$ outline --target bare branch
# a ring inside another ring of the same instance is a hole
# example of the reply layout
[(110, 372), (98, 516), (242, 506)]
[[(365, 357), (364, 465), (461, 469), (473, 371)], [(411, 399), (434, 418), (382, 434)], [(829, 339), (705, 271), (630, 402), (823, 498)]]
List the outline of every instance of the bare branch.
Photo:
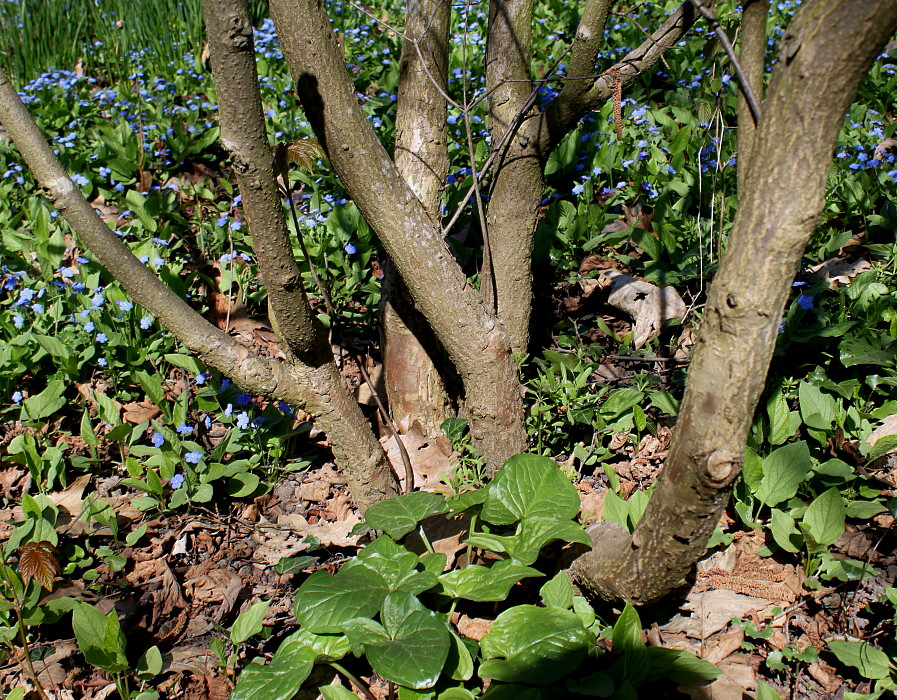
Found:
[[(755, 95), (762, 100), (765, 77), (765, 56), (767, 45), (767, 18), (771, 0), (747, 0), (743, 5), (739, 42), (739, 56), (745, 76)], [(737, 141), (738, 149), (737, 156), (738, 160), (737, 173), (739, 186), (737, 190), (741, 191), (751, 164), (751, 154), (758, 124), (753, 117), (743, 91), (739, 95)]]
[(665, 52), (677, 44), (693, 25), (696, 17), (696, 12), (690, 0), (686, 0), (646, 41), (605, 72), (594, 78), (582, 79), (588, 88), (568, 92), (562, 100), (563, 91), (539, 117), (538, 132), (539, 151), (544, 159), (586, 113), (597, 108), (612, 96), (614, 87), (618, 79), (625, 86), (650, 69), (660, 60)]
[(333, 359), (323, 330), (314, 318), (302, 285), (301, 276), (294, 254), (275, 177), (274, 153), (267, 139), (254, 55), (252, 29), (245, 0), (203, 0), (213, 71), (213, 78), (219, 105), (222, 144), (231, 155), (249, 225), (254, 250), (264, 279), (273, 326), (282, 346), (306, 364), (317, 365)]
[(755, 125), (760, 121), (760, 105), (755, 95), (750, 82), (745, 73), (736, 54), (732, 43), (713, 12), (700, 0), (691, 0), (693, 4), (708, 22), (715, 33), (730, 60), (738, 81), (742, 94), (749, 106)]

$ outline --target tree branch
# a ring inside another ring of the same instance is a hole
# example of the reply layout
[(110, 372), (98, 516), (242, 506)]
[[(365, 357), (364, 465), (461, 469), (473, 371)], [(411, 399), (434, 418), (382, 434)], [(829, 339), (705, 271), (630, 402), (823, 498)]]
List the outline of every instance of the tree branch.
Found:
[(686, 0), (646, 41), (605, 72), (594, 78), (586, 78), (581, 81), (588, 87), (568, 91), (564, 97), (564, 90), (540, 116), (537, 128), (538, 148), (544, 159), (586, 113), (597, 108), (611, 97), (615, 83), (619, 79), (624, 86), (630, 83), (657, 63), (666, 51), (676, 45), (693, 25), (696, 17), (696, 12), (690, 0)]
[(302, 284), (300, 271), (295, 258), (275, 177), (274, 157), (266, 132), (254, 55), (252, 26), (249, 20), (246, 0), (203, 0), (216, 94), (219, 106), (222, 145), (231, 154), (256, 256), (268, 294), (269, 316), (282, 347), (307, 365), (317, 365), (333, 361), (331, 350), (321, 327), (313, 316)]
[[(765, 78), (765, 54), (767, 46), (767, 20), (770, 0), (746, 0), (743, 5), (739, 44), (739, 56), (746, 82), (758, 98), (762, 101)], [(743, 189), (751, 163), (751, 153), (758, 123), (753, 117), (744, 93), (740, 91), (738, 104), (737, 161), (738, 192)]]
[(693, 564), (702, 556), (742, 467), (745, 443), (777, 339), (782, 312), (801, 256), (813, 233), (823, 204), (828, 172), (843, 117), (873, 61), (897, 27), (897, 5), (891, 0), (818, 0), (802, 7), (791, 23), (781, 45), (752, 156), (764, 168), (751, 168), (721, 268), (709, 291), (703, 322), (694, 353), (673, 445), (646, 511), (631, 537), (615, 524), (603, 523), (591, 532), (595, 549), (574, 564), (573, 574), (582, 585), (605, 597), (644, 603), (657, 599), (681, 582)]
[(398, 268), (418, 308), (423, 312), (463, 379), (474, 442), (494, 469), (527, 446), (516, 370), (501, 325), (469, 283), (424, 208), (388, 156), (362, 110), (323, 5), (317, 0), (271, 0), (270, 7), (305, 113), (348, 192)]

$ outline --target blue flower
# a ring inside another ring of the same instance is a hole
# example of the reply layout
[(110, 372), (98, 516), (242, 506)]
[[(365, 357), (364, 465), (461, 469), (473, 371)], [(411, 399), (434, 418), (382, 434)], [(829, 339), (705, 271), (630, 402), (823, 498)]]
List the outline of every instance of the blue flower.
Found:
[(96, 339), (99, 343), (104, 343), (108, 342), (108, 336), (104, 333), (101, 332), (97, 334)]
[(357, 251), (357, 247), (353, 244), (351, 243), (347, 243), (344, 247), (345, 252), (350, 255), (354, 255)]
[(202, 453), (197, 451), (192, 451), (184, 454), (184, 459), (187, 463), (194, 464), (198, 464), (202, 457)]
[(140, 321), (140, 328), (144, 330), (149, 329), (153, 321), (152, 317), (148, 316), (143, 316)]
[(177, 432), (181, 435), (189, 435), (193, 433), (193, 428), (189, 426), (182, 422), (177, 428)]
[(232, 415), (233, 409), (233, 405), (232, 403), (228, 403), (225, 409), (224, 414), (225, 417), (229, 417)]
[(15, 391), (12, 395), (12, 401), (17, 404), (21, 403), (23, 399), (23, 395), (21, 391)]
[(17, 314), (13, 317), (14, 328), (22, 328), (24, 324), (24, 319), (21, 315)]
[(124, 312), (130, 311), (133, 307), (133, 303), (129, 301), (124, 301), (120, 300), (116, 301), (116, 305)]
[(170, 480), (169, 483), (172, 489), (178, 489), (182, 487), (184, 482), (185, 478), (183, 474), (174, 474)]
[(207, 375), (203, 373), (201, 373), (196, 376), (195, 380), (197, 385), (202, 385), (206, 382)]
[(155, 448), (160, 448), (165, 442), (165, 438), (161, 432), (155, 431), (151, 437), (151, 442)]
[(245, 406), (249, 404), (252, 400), (252, 395), (248, 393), (242, 393), (237, 396), (237, 401), (240, 406)]
[(584, 184), (582, 183), (577, 183), (572, 189), (572, 194), (577, 195), (581, 194), (582, 193), (584, 188)]
[(101, 367), (105, 367), (108, 365), (108, 361), (104, 358), (100, 357), (97, 361), (98, 365)]
[(813, 297), (806, 295), (800, 295), (797, 300), (799, 306), (804, 309), (811, 309), (814, 305)]
[(242, 430), (246, 430), (249, 426), (250, 422), (249, 414), (243, 410), (237, 418), (237, 427)]
[(779, 330), (779, 334), (784, 333), (786, 327), (786, 323), (787, 322), (783, 321), (780, 323)]
[(226, 378), (222, 378), (220, 386), (220, 391), (224, 391), (229, 387), (231, 383), (231, 379), (224, 377)]

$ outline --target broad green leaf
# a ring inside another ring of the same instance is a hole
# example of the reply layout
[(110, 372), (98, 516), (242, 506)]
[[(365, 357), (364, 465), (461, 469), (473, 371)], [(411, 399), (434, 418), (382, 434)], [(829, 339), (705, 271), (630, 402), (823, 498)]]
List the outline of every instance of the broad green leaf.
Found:
[(292, 574), (301, 572), (316, 561), (315, 557), (305, 555), (305, 556), (282, 558), (274, 568), (277, 573), (282, 574)]
[(538, 570), (511, 560), (502, 560), (489, 567), (478, 565), (473, 565), (443, 574), (438, 579), (443, 588), (442, 592), (450, 597), (482, 602), (505, 600), (512, 586), (523, 578), (543, 576)]
[(163, 661), (161, 653), (158, 647), (154, 645), (148, 649), (144, 653), (138, 661), (136, 669), (136, 675), (142, 680), (148, 681), (151, 680), (161, 673), (163, 666)]
[(416, 528), (421, 521), (430, 516), (447, 512), (448, 507), (443, 496), (433, 492), (417, 491), (378, 503), (370, 507), (365, 513), (365, 522), (374, 529), (381, 530), (397, 541)]
[(794, 520), (790, 515), (779, 509), (773, 508), (771, 512), (772, 516), (770, 526), (770, 530), (776, 543), (787, 552), (796, 553), (800, 550), (800, 545), (803, 543), (800, 537), (801, 533), (797, 528)]
[(757, 687), (757, 694), (756, 696), (757, 700), (781, 700), (781, 696), (770, 686), (765, 681), (759, 680)]
[(584, 658), (592, 640), (580, 619), (575, 613), (557, 608), (542, 608), (526, 605), (514, 607), (501, 613), (494, 622), (490, 632), (481, 641), (481, 648), (484, 661), (479, 668), (479, 676), (500, 681), (548, 685), (577, 668)]
[(90, 664), (110, 673), (120, 673), (130, 668), (125, 653), (125, 639), (120, 627), (116, 611), (112, 610), (106, 615), (87, 603), (82, 603), (73, 609), (72, 626), (75, 633), (79, 649)]
[(558, 520), (571, 520), (579, 513), (580, 502), (575, 488), (551, 458), (529, 454), (521, 454), (510, 458), (494, 479), (485, 489), (487, 493), (481, 514), (483, 520), (498, 525), (509, 525), (527, 517), (541, 517)]
[(647, 682), (663, 679), (670, 679), (679, 685), (685, 686), (702, 681), (714, 680), (721, 672), (718, 668), (709, 662), (698, 658), (693, 654), (683, 650), (659, 647), (646, 647), (649, 671)]
[(564, 571), (560, 571), (550, 580), (544, 584), (540, 590), (540, 594), (543, 604), (547, 607), (557, 607), (565, 610), (571, 608), (573, 604), (573, 588), (568, 574)]
[(297, 619), (303, 627), (313, 632), (321, 634), (341, 632), (341, 624), (355, 617), (373, 617), (379, 609), (388, 591), (386, 583), (381, 576), (369, 568), (361, 567), (341, 570), (335, 577), (322, 570), (314, 573), (302, 583), (297, 592), (294, 603), (294, 611)]
[[(837, 416), (837, 401), (832, 395), (823, 392), (816, 386), (807, 382), (800, 382), (798, 392), (801, 417), (806, 424), (815, 429), (826, 430), (830, 428)], [(819, 416), (817, 420), (812, 419), (814, 415)]]
[(659, 409), (663, 413), (672, 416), (677, 416), (680, 409), (680, 402), (668, 392), (657, 390), (648, 390), (648, 394), (652, 405)]
[(416, 595), (437, 585), (437, 579), (434, 574), (426, 571), (415, 571), (420, 560), (417, 554), (403, 550), (396, 554), (385, 556), (379, 553), (367, 553), (363, 558), (359, 557), (342, 568), (349, 570), (358, 567), (366, 567), (381, 577), (388, 592), (403, 591)]
[(318, 687), (318, 689), (324, 699), (325, 700), (358, 700), (358, 696), (343, 686), (327, 685)]
[(437, 700), (475, 700), (475, 697), (472, 692), (464, 688), (450, 688), (440, 693)]
[(846, 507), (843, 498), (837, 488), (833, 487), (815, 498), (808, 508), (802, 520), (802, 527), (804, 531), (817, 545), (824, 546), (834, 544), (845, 531), (845, 523)]
[(120, 408), (110, 398), (100, 391), (94, 391), (92, 397), (98, 408), (98, 417), (107, 423), (111, 426), (117, 426), (120, 422)]
[(626, 653), (640, 650), (644, 648), (645, 644), (642, 634), (642, 627), (638, 613), (632, 605), (627, 602), (623, 611), (617, 619), (613, 627), (612, 640), (615, 653)]
[(82, 415), (80, 426), (80, 435), (86, 444), (93, 447), (98, 447), (99, 441), (93, 428), (87, 411), (86, 409)]
[(613, 418), (622, 414), (641, 402), (644, 398), (644, 392), (631, 388), (623, 388), (615, 391), (600, 405), (600, 414), (607, 419)]
[(451, 646), (450, 633), (444, 620), (422, 606), (413, 595), (402, 593), (391, 593), (384, 601), (381, 616), (388, 638), (377, 645), (365, 645), (366, 656), (372, 667), (383, 678), (414, 689), (428, 688), (434, 686), (440, 676)]
[(505, 552), (518, 562), (528, 565), (536, 561), (543, 547), (554, 541), (576, 542), (588, 546), (592, 541), (579, 524), (572, 521), (561, 521), (540, 517), (528, 517), (519, 522), (515, 534), (511, 536), (501, 536), (482, 533), (471, 535), (468, 539), (468, 544), (496, 552)]
[(468, 680), (473, 676), (474, 668), (474, 663), (470, 652), (465, 644), (457, 634), (451, 631), (450, 638), (451, 643), (444, 671), (454, 680), (464, 681)]
[(845, 339), (840, 345), (840, 361), (847, 368), (857, 365), (864, 365), (885, 366), (893, 362), (897, 353), (897, 349), (890, 347), (886, 349), (871, 344), (863, 340), (855, 339)]
[(64, 344), (55, 337), (51, 336), (34, 333), (33, 336), (45, 351), (54, 357), (64, 360), (68, 359), (69, 355), (69, 351)]
[(788, 440), (792, 435), (790, 418), (790, 412), (786, 401), (784, 397), (779, 391), (775, 391), (767, 402), (766, 407), (770, 425), (770, 433), (768, 439), (771, 444), (778, 445), (782, 444)]
[(237, 646), (241, 645), (251, 637), (261, 632), (263, 627), (263, 621), (267, 613), (269, 605), (269, 601), (261, 601), (254, 604), (248, 609), (237, 617), (230, 631), (230, 637), (231, 643)]
[(66, 400), (64, 396), (65, 384), (60, 380), (51, 380), (42, 392), (25, 400), (23, 404), (22, 418), (26, 420), (39, 420), (51, 415), (66, 404)]
[(877, 501), (869, 501), (855, 500), (847, 503), (846, 512), (847, 517), (859, 519), (868, 519), (887, 511), (887, 508), (881, 503)]
[(194, 376), (203, 372), (203, 365), (197, 358), (190, 355), (175, 353), (165, 354), (164, 359), (175, 366), (185, 370)]
[(804, 440), (786, 445), (775, 450), (763, 460), (763, 475), (755, 496), (766, 505), (773, 506), (794, 496), (800, 483), (805, 479), (812, 464), (808, 446)]
[(669, 146), (669, 152), (671, 155), (675, 155), (685, 150), (691, 140), (692, 130), (692, 125), (688, 124), (679, 129)]
[(164, 403), (165, 395), (162, 383), (158, 376), (149, 374), (141, 370), (134, 373), (134, 375), (149, 400), (158, 406), (160, 406)]
[(603, 505), (603, 520), (618, 523), (629, 531), (629, 506), (627, 501), (621, 497), (612, 489), (607, 489)]
[(250, 472), (244, 472), (236, 474), (228, 480), (227, 491), (230, 496), (236, 498), (245, 498), (255, 493), (261, 480), (257, 474)]
[(891, 670), (888, 655), (865, 641), (829, 640), (827, 644), (831, 650), (842, 663), (858, 669), (859, 673), (866, 679), (882, 679), (890, 675)]
[(288, 638), (280, 646), (269, 664), (265, 665), (254, 661), (246, 666), (240, 675), (236, 685), (230, 696), (230, 700), (291, 700), (311, 673), (317, 658), (317, 653), (303, 644), (292, 641)]

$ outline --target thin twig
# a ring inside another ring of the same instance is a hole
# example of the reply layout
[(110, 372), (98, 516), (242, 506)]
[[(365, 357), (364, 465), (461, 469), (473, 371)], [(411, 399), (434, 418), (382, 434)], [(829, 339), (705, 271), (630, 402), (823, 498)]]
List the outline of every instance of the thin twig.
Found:
[(697, 10), (709, 23), (727, 54), (735, 72), (741, 89), (749, 106), (755, 125), (759, 124), (761, 113), (761, 109), (751, 86), (741, 66), (730, 39), (714, 14), (701, 0), (690, 0)]

